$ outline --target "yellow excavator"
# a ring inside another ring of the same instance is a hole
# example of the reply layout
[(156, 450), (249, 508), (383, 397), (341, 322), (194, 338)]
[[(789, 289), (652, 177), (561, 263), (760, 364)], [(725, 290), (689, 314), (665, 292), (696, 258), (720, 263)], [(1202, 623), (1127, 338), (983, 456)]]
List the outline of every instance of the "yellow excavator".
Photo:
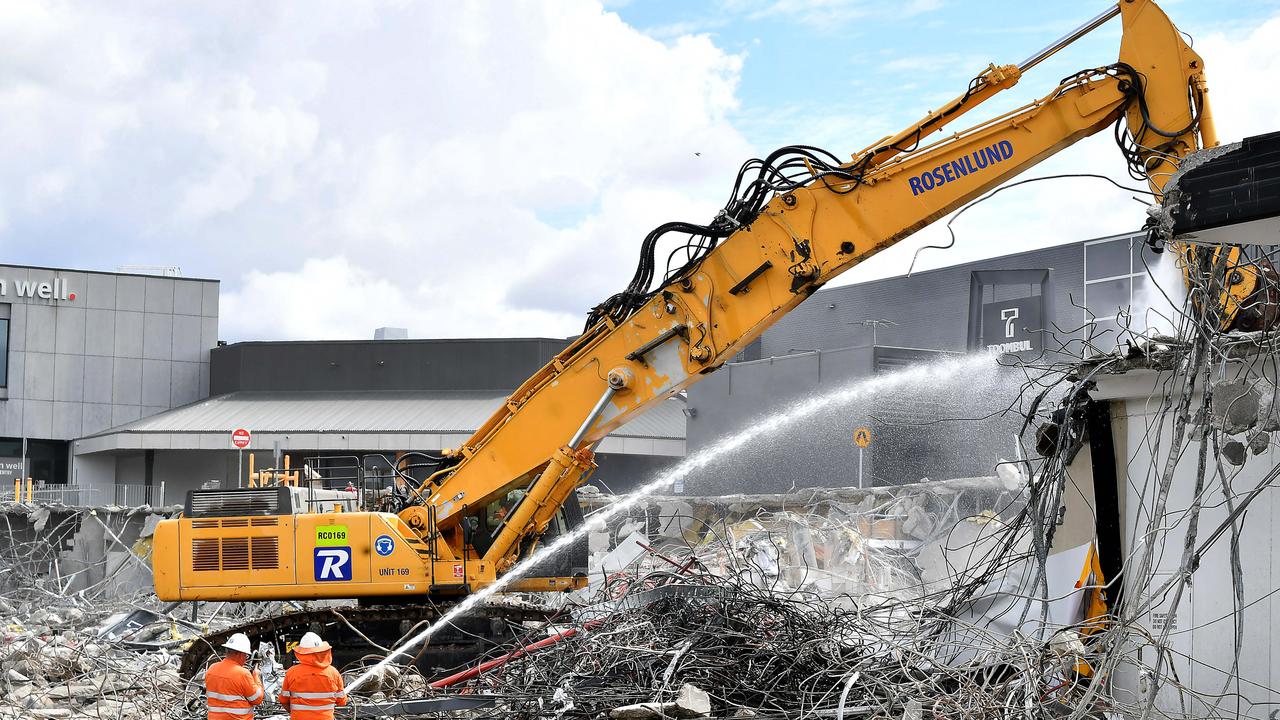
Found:
[[(233, 631), (276, 640), (318, 625), (381, 642), (401, 636), (406, 626), (434, 616), (440, 605), (493, 583), (537, 546), (581, 517), (573, 494), (596, 467), (591, 448), (607, 434), (721, 366), (827, 281), (1088, 135), (1115, 125), (1118, 144), (1134, 175), (1147, 182), (1158, 203), (1186, 157), (1217, 145), (1203, 61), (1153, 1), (1122, 1), (1018, 65), (990, 66), (975, 77), (961, 95), (906, 128), (853, 155), (849, 162), (810, 146), (787, 146), (741, 167), (728, 204), (706, 225), (678, 222), (661, 225), (643, 240), (637, 271), (627, 287), (591, 310), (584, 332), (526, 382), (463, 445), (446, 453), (384, 512), (363, 511), (336, 497), (318, 499), (304, 484), (191, 492), (183, 516), (160, 523), (154, 537), (155, 593), (167, 601), (358, 600), (339, 620), (329, 609), (306, 610), (234, 628), (191, 648), (183, 670), (197, 671), (208, 648)], [(1016, 83), (1036, 65), (1117, 15), (1124, 26), (1118, 62), (1076, 72), (1037, 101), (963, 129), (941, 134), (960, 118)], [(1238, 246), (1175, 244), (1191, 265), (1208, 268), (1220, 277), (1220, 295), (1207, 308), (1226, 329), (1255, 322), (1274, 290)], [(519, 579), (512, 591), (552, 591), (582, 587), (586, 578), (571, 572), (557, 576)], [(1172, 221), (1153, 224), (1194, 236), (1199, 198), (1182, 193)], [(669, 264), (657, 282), (656, 245), (667, 235), (687, 237), (677, 264)]]

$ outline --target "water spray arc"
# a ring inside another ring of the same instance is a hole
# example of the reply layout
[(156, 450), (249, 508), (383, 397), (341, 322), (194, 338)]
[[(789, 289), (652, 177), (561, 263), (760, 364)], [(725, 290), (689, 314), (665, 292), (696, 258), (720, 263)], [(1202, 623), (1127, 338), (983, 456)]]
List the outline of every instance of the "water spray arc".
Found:
[(738, 433), (726, 437), (683, 461), (622, 499), (592, 514), (584, 524), (538, 550), (492, 584), (470, 595), (435, 622), (403, 643), (353, 681), (347, 688), (348, 693), (357, 690), (398, 658), (409, 657), (411, 652), (442, 629), (490, 597), (505, 590), (511, 584), (593, 531), (602, 528), (609, 519), (636, 506), (649, 496), (689, 476), (750, 443), (809, 417), (828, 407), (923, 383), (938, 383), (980, 370), (996, 367), (996, 358), (989, 355), (970, 355), (862, 379), (824, 394), (811, 397), (752, 423)]

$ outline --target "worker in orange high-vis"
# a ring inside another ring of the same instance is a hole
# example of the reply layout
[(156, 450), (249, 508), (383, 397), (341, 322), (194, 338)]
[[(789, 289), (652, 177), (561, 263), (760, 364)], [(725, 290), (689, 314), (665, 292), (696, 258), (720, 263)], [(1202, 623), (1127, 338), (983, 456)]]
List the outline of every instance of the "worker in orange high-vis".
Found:
[(333, 720), (335, 707), (346, 705), (347, 701), (341, 674), (332, 666), (331, 646), (313, 632), (307, 632), (294, 649), (298, 662), (286, 671), (281, 690), (278, 697), (280, 704), (289, 709), (291, 720)]
[(251, 672), (246, 666), (252, 652), (250, 640), (244, 633), (234, 633), (223, 646), (227, 651), (223, 659), (206, 670), (205, 683), (209, 720), (253, 720), (255, 707), (265, 700), (262, 681), (256, 670)]

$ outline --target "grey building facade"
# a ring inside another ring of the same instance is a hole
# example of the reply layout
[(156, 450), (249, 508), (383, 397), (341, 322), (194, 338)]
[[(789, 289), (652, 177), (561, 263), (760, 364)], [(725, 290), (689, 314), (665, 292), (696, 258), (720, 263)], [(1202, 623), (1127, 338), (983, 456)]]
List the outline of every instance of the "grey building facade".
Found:
[(1148, 267), (1156, 267), (1161, 259), (1147, 248), (1141, 234), (1127, 234), (1055, 246), (896, 277), (821, 290), (763, 334), (755, 359), (788, 355), (797, 352), (878, 345), (963, 352), (1005, 340), (1001, 327), (982, 323), (982, 306), (1028, 298), (1039, 298), (1040, 320), (1018, 323), (1043, 338), (1037, 343), (1049, 352), (1059, 348), (1078, 355), (1090, 323), (1099, 349), (1109, 341), (1114, 342), (1121, 307), (1132, 307), (1149, 285)]
[[(737, 358), (689, 389), (688, 448), (691, 454), (789, 404), (865, 377), (954, 354), (983, 350), (1039, 361), (1111, 350), (1130, 337), (1125, 328), (1148, 327), (1147, 296), (1166, 261), (1146, 247), (1142, 234), (1126, 234), (1056, 246), (902, 276), (820, 290), (772, 327)], [(976, 400), (967, 396), (948, 403), (946, 397), (898, 401), (930, 406), (913, 414), (887, 405), (867, 410), (867, 417), (848, 418), (848, 436), (856, 424), (870, 425), (877, 440), (862, 455), (863, 474), (868, 485), (914, 482), (931, 473), (955, 477), (990, 474), (992, 461), (980, 453), (945, 453), (942, 448), (964, 447), (979, 425), (925, 424), (929, 418), (960, 414)], [(849, 443), (842, 447), (827, 447), (830, 463), (815, 462), (801, 475), (760, 461), (728, 481), (708, 474), (706, 487), (691, 479), (687, 492), (785, 491), (791, 486), (856, 485), (857, 450)], [(994, 419), (998, 433), (1017, 432)], [(1017, 425), (1015, 416), (1004, 416), (1005, 425)], [(1013, 458), (1016, 449), (1011, 446), (1004, 453)]]
[(71, 440), (194, 401), (208, 394), (209, 351), (217, 342), (219, 281), (8, 265), (0, 265), (0, 382), (0, 486), (11, 492), (13, 478), (30, 477), (47, 487), (75, 482), (69, 456)]
[[(567, 345), (567, 340), (546, 338), (500, 339), (247, 342), (216, 347), (211, 354), (209, 398), (81, 437), (74, 442), (73, 453), (80, 483), (100, 487), (139, 482), (153, 490), (152, 499), (178, 502), (186, 491), (204, 486), (235, 487), (248, 484), (250, 462), (256, 470), (288, 466), (339, 489), (358, 475), (389, 481), (388, 464), (407, 450), (434, 453), (459, 446), (504, 403), (511, 392)], [(599, 468), (593, 480), (619, 492), (629, 490), (685, 454), (684, 399), (672, 398), (608, 436), (596, 447)], [(249, 430), (252, 444), (241, 452), (230, 440), (236, 429)]]

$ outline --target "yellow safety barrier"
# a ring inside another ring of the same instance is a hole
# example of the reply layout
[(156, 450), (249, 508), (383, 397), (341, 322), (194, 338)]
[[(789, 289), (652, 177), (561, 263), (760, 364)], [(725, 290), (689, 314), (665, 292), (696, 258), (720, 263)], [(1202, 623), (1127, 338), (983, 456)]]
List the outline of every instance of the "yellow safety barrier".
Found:
[(283, 486), (298, 486), (300, 482), (300, 473), (291, 469), (291, 459), (289, 455), (284, 454), (284, 465), (283, 469), (270, 468), (255, 472), (254, 465), (254, 457), (252, 452), (249, 456), (249, 487), (267, 487), (273, 483)]

